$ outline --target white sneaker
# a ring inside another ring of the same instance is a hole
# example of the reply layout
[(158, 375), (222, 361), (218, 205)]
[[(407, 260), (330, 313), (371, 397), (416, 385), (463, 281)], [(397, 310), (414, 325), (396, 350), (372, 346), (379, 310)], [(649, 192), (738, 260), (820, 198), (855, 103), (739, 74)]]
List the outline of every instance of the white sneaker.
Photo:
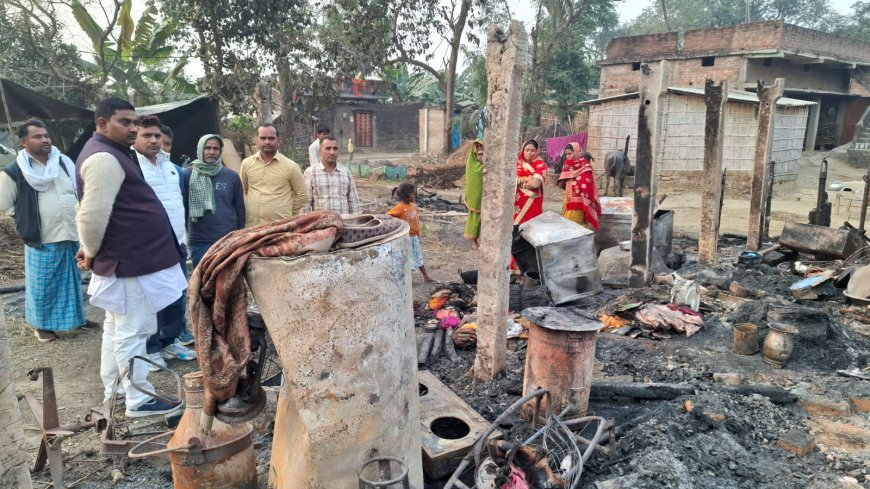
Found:
[(196, 351), (184, 346), (176, 339), (175, 342), (163, 348), (161, 355), (166, 359), (178, 359), (184, 361), (189, 361), (196, 360), (197, 356)]
[[(162, 356), (160, 352), (155, 352), (146, 355), (147, 358), (161, 367), (168, 368), (168, 366)], [(148, 364), (150, 372), (155, 372), (161, 370), (156, 365)]]

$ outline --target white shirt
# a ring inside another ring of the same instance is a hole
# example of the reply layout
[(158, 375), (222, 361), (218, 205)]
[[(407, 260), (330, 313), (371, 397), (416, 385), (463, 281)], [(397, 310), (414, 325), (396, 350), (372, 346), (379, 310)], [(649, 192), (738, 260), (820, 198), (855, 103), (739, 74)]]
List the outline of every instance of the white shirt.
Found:
[[(44, 192), (37, 192), (37, 202), (40, 230), (40, 241), (45, 244), (67, 241), (78, 241), (78, 234), (76, 226), (76, 213), (77, 197), (72, 181), (75, 175), (68, 175), (64, 170), (60, 168), (59, 175), (50, 185), (48, 190)], [(14, 208), (18, 195), (18, 188), (12, 178), (4, 172), (0, 172), (0, 212), (10, 215), (14, 215)], [(42, 163), (28, 155), (28, 159), (35, 174), (42, 175), (46, 170), (46, 166)]]
[(147, 158), (137, 152), (138, 161), (144, 177), (149, 186), (153, 189), (158, 198), (161, 202), (168, 216), (174, 232), (179, 244), (185, 245), (187, 240), (186, 232), (184, 207), (180, 184), (181, 176), (177, 167), (164, 156), (158, 153), (156, 160), (156, 164), (152, 164)]
[[(129, 278), (132, 280), (138, 280), (145, 294), (148, 309), (155, 314), (176, 301), (187, 287), (187, 281), (179, 263), (166, 269), (141, 276)], [(116, 314), (125, 314), (126, 289), (124, 285), (124, 279), (118, 279), (114, 274), (108, 278), (93, 273), (87, 291), (90, 296), (89, 302), (95, 306)]]
[(315, 139), (311, 144), (308, 149), (309, 159), (309, 168), (314, 168), (323, 169), (323, 166), (320, 160), (320, 139)]

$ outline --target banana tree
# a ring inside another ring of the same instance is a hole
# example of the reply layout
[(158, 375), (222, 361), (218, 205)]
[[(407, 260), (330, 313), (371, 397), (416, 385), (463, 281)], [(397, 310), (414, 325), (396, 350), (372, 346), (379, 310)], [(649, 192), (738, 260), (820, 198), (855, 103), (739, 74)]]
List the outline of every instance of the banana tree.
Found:
[(176, 48), (171, 42), (171, 38), (177, 27), (172, 21), (158, 20), (157, 10), (153, 5), (148, 7), (135, 24), (132, 15), (132, 0), (114, 0), (113, 12), (109, 12), (110, 23), (104, 27), (97, 23), (80, 0), (73, 0), (71, 6), (74, 17), (91, 42), (95, 52), (95, 62), (90, 65), (107, 94), (131, 99), (136, 105), (164, 102), (198, 93), (196, 87), (182, 76), (188, 57), (186, 52), (176, 57)]

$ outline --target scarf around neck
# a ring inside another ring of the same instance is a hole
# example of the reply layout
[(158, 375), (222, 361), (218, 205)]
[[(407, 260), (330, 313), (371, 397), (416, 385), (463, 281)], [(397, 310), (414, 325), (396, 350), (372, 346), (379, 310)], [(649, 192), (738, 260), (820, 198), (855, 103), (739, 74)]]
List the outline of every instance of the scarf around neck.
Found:
[(70, 179), (74, 190), (76, 187), (76, 180), (71, 176), (75, 175), (75, 167), (73, 162), (66, 156), (61, 153), (56, 147), (52, 146), (48, 159), (44, 173), (40, 175), (36, 173), (30, 161), (30, 156), (25, 149), (20, 151), (16, 158), (16, 162), (24, 177), (27, 182), (32, 188), (38, 192), (47, 192), (51, 184), (60, 176), (61, 170), (60, 165), (63, 164), (66, 173)]

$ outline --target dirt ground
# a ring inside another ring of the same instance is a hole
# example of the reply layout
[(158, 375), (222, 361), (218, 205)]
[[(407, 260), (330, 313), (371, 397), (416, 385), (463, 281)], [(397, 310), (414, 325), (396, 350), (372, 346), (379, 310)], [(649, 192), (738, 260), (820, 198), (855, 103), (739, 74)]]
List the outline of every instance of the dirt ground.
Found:
[[(776, 268), (741, 269), (733, 265), (741, 246), (740, 240), (723, 243), (721, 264), (714, 271), (771, 294), (764, 300), (737, 299), (713, 288), (703, 297), (704, 329), (690, 339), (674, 334), (664, 341), (602, 333), (597, 341), (596, 377), (622, 381), (683, 383), (695, 386), (697, 394), (664, 401), (592, 400), (589, 411), (630, 427), (611, 446), (615, 451), (610, 459), (595, 455), (586, 465), (581, 486), (603, 489), (634, 488), (785, 488), (870, 487), (870, 420), (866, 414), (826, 417), (809, 414), (802, 403), (777, 404), (762, 395), (735, 396), (713, 380), (714, 373), (738, 374), (746, 384), (778, 385), (801, 397), (819, 397), (847, 404), (850, 394), (867, 388), (868, 381), (837, 376), (837, 369), (867, 369), (870, 364), (870, 326), (844, 318), (838, 311), (844, 305), (840, 295), (809, 302), (773, 297), (799, 278)], [(9, 329), (17, 392), (41, 395), (41, 382), (26, 381), (25, 372), (37, 366), (53, 366), (61, 423), (78, 421), (103, 398), (98, 368), (101, 332), (61, 334), (61, 341), (39, 345), (24, 322), (24, 292), (0, 294)], [(827, 332), (820, 338), (801, 340), (786, 370), (776, 370), (761, 362), (760, 355), (741, 357), (731, 350), (732, 324), (743, 321), (764, 322), (768, 303), (801, 302), (830, 316)], [(482, 258), (462, 237), (461, 189), (441, 190), (422, 205), (422, 240), (427, 269), (440, 282), (458, 281), (457, 271), (475, 269)], [(90, 431), (63, 441), (68, 483), (78, 481), (74, 487), (143, 489), (171, 487), (171, 471), (166, 460), (132, 461), (118, 482), (112, 483), (113, 465), (98, 455), (98, 436)], [(524, 341), (510, 341), (507, 368), (493, 383), (474, 383), (467, 374), (474, 357), (474, 350), (462, 351), (458, 362), (439, 361), (427, 367), (489, 421), (520, 396), (525, 358)], [(808, 153), (802, 158), (801, 175), (794, 189), (774, 195), (771, 234), (776, 236), (786, 219), (803, 221), (814, 206), (819, 161), (829, 153)], [(677, 192), (664, 188), (669, 195), (662, 208), (675, 210), (675, 231), (680, 249), (693, 254), (700, 217), (700, 192)], [(745, 235), (748, 224), (748, 202), (744, 199), (725, 199), (721, 232)], [(391, 207), (391, 182), (358, 181), (366, 211), (381, 212)], [(813, 433), (820, 448), (803, 459), (776, 446), (783, 433), (795, 429)], [(258, 419), (255, 440), (261, 482), (266, 482), (273, 413), (268, 410)], [(576, 306), (592, 312), (629, 299), (624, 290), (606, 289), (604, 293)], [(858, 180), (863, 173), (847, 166), (834, 155), (828, 182)], [(28, 453), (36, 454), (39, 434), (24, 403), (20, 405), (27, 425)], [(528, 435), (528, 424), (516, 417), (500, 427), (510, 439)], [(425, 301), (436, 286), (424, 284), (417, 274), (413, 278), (415, 301)], [(169, 362), (179, 375), (197, 369), (196, 362)], [(561, 204), (559, 192), (548, 192), (545, 208), (559, 211)], [(172, 393), (172, 378), (153, 373), (154, 383)], [(0, 286), (20, 283), (20, 277), (3, 269)], [(88, 305), (88, 320), (101, 323), (103, 312)], [(50, 479), (47, 470), (33, 476), (39, 488)], [(654, 288), (644, 293), (663, 301), (667, 290)], [(838, 215), (834, 204), (834, 224), (849, 219), (844, 207)], [(426, 488), (443, 487), (443, 481), (428, 481)], [(700, 268), (689, 264), (684, 271), (691, 274)], [(851, 220), (857, 224), (857, 215), (853, 204)], [(685, 408), (687, 399), (695, 406), (690, 412)], [(139, 422), (135, 430), (152, 429)]]

